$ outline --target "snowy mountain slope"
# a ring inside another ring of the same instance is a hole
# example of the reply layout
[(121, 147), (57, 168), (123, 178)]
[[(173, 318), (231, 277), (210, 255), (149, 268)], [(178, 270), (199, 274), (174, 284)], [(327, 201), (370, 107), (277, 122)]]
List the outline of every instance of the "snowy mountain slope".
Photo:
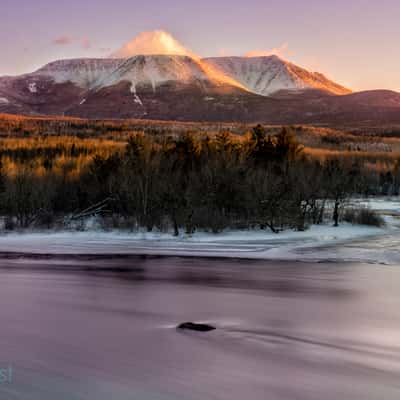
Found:
[[(156, 105), (162, 108), (162, 114), (177, 106), (168, 102), (178, 101), (184, 105), (185, 101), (181, 94), (186, 93), (186, 103), (190, 103), (189, 98), (199, 99), (203, 103), (203, 98), (217, 93), (230, 94), (247, 91), (231, 78), (226, 76), (199, 59), (180, 55), (140, 55), (125, 59), (83, 59), (55, 61), (33, 73), (15, 77), (0, 77), (1, 112), (14, 112), (32, 114), (85, 115), (109, 115), (110, 117), (120, 115), (139, 118), (149, 114), (147, 109), (157, 109)], [(147, 95), (146, 105), (141, 98)]]
[(115, 85), (123, 81), (127, 81), (131, 82), (133, 87), (150, 84), (155, 91), (158, 85), (168, 82), (178, 81), (183, 83), (198, 80), (203, 81), (209, 78), (205, 72), (192, 58), (186, 56), (170, 55), (141, 55), (129, 58), (125, 60), (110, 74), (102, 80), (97, 82), (97, 86), (104, 87)]
[(36, 78), (50, 78), (57, 84), (70, 82), (83, 89), (102, 88), (118, 84), (124, 81), (132, 82), (134, 86), (152, 85), (154, 91), (157, 86), (169, 82), (187, 83), (196, 81), (211, 82), (218, 84), (224, 84), (242, 87), (235, 80), (202, 60), (194, 57), (183, 55), (170, 55), (162, 54), (158, 55), (139, 55), (124, 59), (109, 58), (101, 59), (81, 59), (61, 60), (50, 63), (30, 74), (22, 75), (27, 79), (31, 79), (30, 87), (33, 91)]
[(155, 90), (158, 85), (173, 81), (184, 83), (196, 81), (204, 81), (235, 86), (259, 95), (268, 96), (283, 90), (288, 90), (292, 91), (308, 89), (320, 89), (335, 94), (348, 94), (349, 90), (318, 73), (310, 72), (274, 56), (248, 58), (240, 57), (223, 57), (200, 59), (183, 55), (140, 55), (125, 59), (106, 58), (102, 59), (83, 59), (61, 60), (50, 63), (33, 73), (24, 75), (26, 79), (31, 78), (32, 82), (37, 78), (51, 78), (56, 84), (70, 82), (84, 89), (101, 88), (114, 85), (124, 81), (132, 82), (133, 87), (146, 85), (150, 84)]
[(289, 90), (320, 89), (335, 94), (346, 94), (351, 92), (342, 86), (329, 80), (322, 74), (308, 71), (284, 60), (274, 55), (262, 57), (221, 57), (204, 59), (206, 62), (216, 67), (243, 85), (250, 91), (259, 95), (268, 96), (282, 90)]
[(106, 79), (124, 60), (118, 59), (73, 59), (69, 60), (61, 60), (50, 63), (41, 68), (34, 73), (25, 75), (25, 76), (33, 78), (38, 77), (48, 77), (53, 79), (55, 83), (62, 83), (71, 82), (82, 88), (89, 89), (98, 81)]
[(181, 55), (140, 55), (126, 59), (108, 76), (104, 79), (97, 81), (96, 88), (102, 88), (118, 84), (125, 81), (131, 82), (132, 86), (132, 92), (136, 93), (136, 88), (142, 86), (151, 85), (154, 92), (158, 86), (167, 83), (176, 82), (180, 84), (204, 83), (215, 85), (226, 85), (240, 88), (246, 90), (242, 85), (220, 71), (215, 67), (209, 65), (203, 61), (189, 56)]

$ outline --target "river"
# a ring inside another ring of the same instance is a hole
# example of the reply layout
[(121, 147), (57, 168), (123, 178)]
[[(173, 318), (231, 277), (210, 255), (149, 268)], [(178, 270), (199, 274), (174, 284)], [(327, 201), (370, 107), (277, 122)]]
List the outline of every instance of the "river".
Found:
[[(114, 257), (38, 258), (1, 259), (0, 264), (0, 369), (12, 372), (8, 380), (0, 382), (0, 400), (135, 400), (194, 399), (237, 400), (340, 400), (398, 400), (400, 396), (400, 271), (399, 267), (346, 263), (316, 263), (161, 257)], [(176, 325), (184, 321), (207, 322), (218, 328), (210, 333), (177, 332)]]

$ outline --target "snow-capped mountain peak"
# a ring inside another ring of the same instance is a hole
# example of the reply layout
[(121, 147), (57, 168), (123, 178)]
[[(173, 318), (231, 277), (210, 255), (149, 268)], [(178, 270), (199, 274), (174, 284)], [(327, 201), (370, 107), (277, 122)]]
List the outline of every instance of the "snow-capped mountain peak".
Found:
[(96, 59), (80, 59), (62, 60), (51, 62), (30, 75), (33, 77), (48, 77), (54, 80), (55, 83), (60, 83), (71, 82), (82, 88), (89, 89), (95, 85), (97, 81), (105, 79), (121, 64), (122, 60), (114, 59), (104, 59), (100, 58)]
[[(206, 113), (205, 109), (217, 109), (222, 102), (227, 111), (239, 106), (252, 108), (250, 114), (257, 113), (263, 118), (265, 110), (253, 105), (268, 104), (271, 99), (262, 99), (278, 94), (281, 99), (285, 96), (309, 95), (346, 94), (350, 91), (319, 73), (310, 72), (276, 56), (252, 57), (226, 57), (202, 59), (194, 55), (180, 54), (142, 54), (127, 58), (82, 59), (62, 60), (49, 63), (35, 72), (15, 77), (0, 77), (0, 111), (17, 112), (25, 111), (39, 113), (68, 113), (85, 116), (100, 115), (98, 110), (108, 110), (106, 116), (120, 115), (140, 118), (151, 115), (156, 104), (164, 104), (160, 116), (164, 116), (169, 109), (169, 102), (177, 102), (182, 107), (191, 101), (197, 103), (187, 107), (191, 113)], [(157, 48), (161, 51), (180, 49), (172, 42), (171, 47)], [(152, 35), (158, 45), (161, 34)], [(115, 104), (122, 107), (124, 111), (114, 109)], [(311, 92), (307, 89), (319, 89)]]
[(233, 78), (225, 74), (217, 68), (200, 59), (184, 55), (139, 55), (121, 61), (117, 68), (108, 76), (104, 79), (97, 80), (97, 87), (102, 87), (111, 86), (123, 81), (130, 81), (134, 87), (149, 84), (151, 84), (154, 92), (159, 85), (169, 82), (191, 83), (196, 81), (199, 82), (210, 82), (216, 85), (227, 85), (241, 88), (243, 90), (248, 90)]
[(204, 61), (214, 66), (246, 87), (250, 91), (259, 95), (268, 96), (282, 90), (290, 90), (319, 89), (336, 94), (343, 94), (351, 92), (342, 86), (331, 81), (321, 74), (308, 71), (289, 62), (275, 55), (270, 56), (252, 57), (225, 57), (209, 58)]
[(100, 87), (111, 86), (123, 81), (129, 81), (135, 86), (146, 84), (151, 84), (154, 90), (161, 84), (172, 81), (179, 81), (185, 83), (195, 79), (205, 80), (206, 76), (195, 61), (190, 57), (178, 55), (138, 55), (122, 61), (118, 67), (105, 79), (97, 82)]

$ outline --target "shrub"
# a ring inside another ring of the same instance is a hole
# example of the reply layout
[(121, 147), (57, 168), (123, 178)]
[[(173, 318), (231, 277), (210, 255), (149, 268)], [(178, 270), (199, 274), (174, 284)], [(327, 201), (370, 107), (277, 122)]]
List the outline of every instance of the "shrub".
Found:
[(359, 208), (352, 208), (346, 209), (343, 218), (344, 221), (354, 224), (365, 225), (370, 226), (381, 227), (385, 225), (385, 222), (382, 216), (377, 213), (376, 211), (366, 207), (361, 207)]

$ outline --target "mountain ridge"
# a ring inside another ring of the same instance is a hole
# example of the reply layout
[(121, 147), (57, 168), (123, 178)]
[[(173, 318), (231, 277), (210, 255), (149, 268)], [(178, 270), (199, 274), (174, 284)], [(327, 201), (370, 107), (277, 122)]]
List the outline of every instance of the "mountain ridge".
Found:
[(371, 91), (354, 93), (318, 73), (310, 72), (276, 56), (252, 57), (224, 57), (199, 59), (186, 55), (161, 55), (139, 55), (124, 59), (108, 58), (104, 59), (94, 58), (61, 60), (50, 63), (32, 73), (14, 77), (0, 77), (0, 112), (16, 114), (69, 116), (89, 118), (135, 118), (186, 121), (252, 122), (287, 124), (295, 123), (332, 124), (347, 122), (364, 123), (371, 121), (400, 122), (400, 93), (384, 91)]
[[(151, 54), (153, 55), (138, 55), (127, 58), (83, 58), (60, 60), (53, 61), (33, 72), (13, 77), (6, 77), (10, 79), (21, 77), (34, 78), (40, 76), (53, 78), (56, 83), (71, 82), (87, 89), (93, 84), (102, 80), (106, 81), (107, 75), (114, 74), (116, 70), (125, 64), (134, 65), (137, 60), (146, 60), (150, 63), (157, 59), (159, 64), (157, 68), (162, 68), (165, 60), (178, 65), (184, 60), (188, 63), (200, 65), (206, 75), (205, 69), (213, 68), (212, 74), (218, 73), (221, 80), (236, 86), (243, 86), (242, 88), (254, 93), (266, 96), (270, 95), (280, 90), (322, 89), (337, 94), (348, 94), (350, 90), (326, 78), (323, 74), (309, 71), (274, 55), (259, 57), (219, 57), (199, 58), (188, 55)], [(264, 74), (275, 75), (274, 85), (261, 91), (256, 85), (252, 84), (251, 79), (258, 79)], [(183, 75), (179, 76), (179, 71), (169, 79), (178, 81), (187, 78)], [(234, 61), (240, 65), (243, 71), (239, 71), (232, 66)], [(241, 76), (239, 72), (243, 72), (248, 76)]]
[(310, 72), (303, 68), (283, 59), (275, 54), (270, 56), (250, 57), (216, 57), (206, 58), (205, 61), (209, 62), (219, 68), (224, 72), (233, 77), (254, 93), (266, 96), (271, 95), (281, 90), (321, 89), (334, 94), (347, 94), (352, 91), (330, 80), (320, 73), (316, 72)]

